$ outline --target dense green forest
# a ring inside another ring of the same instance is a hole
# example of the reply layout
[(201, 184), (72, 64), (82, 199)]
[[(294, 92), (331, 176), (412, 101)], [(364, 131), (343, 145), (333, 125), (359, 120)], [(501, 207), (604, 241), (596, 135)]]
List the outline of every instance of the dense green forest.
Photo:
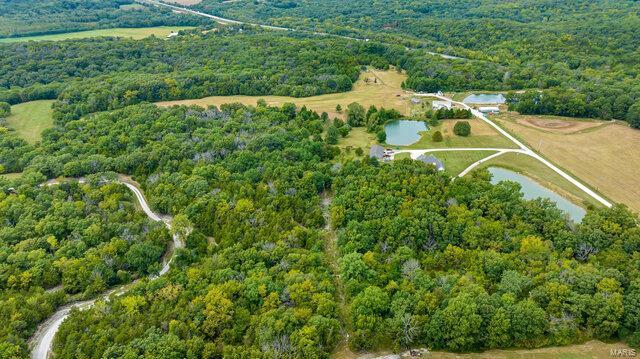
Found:
[(333, 181), (335, 197), (331, 211), (332, 224), (338, 229), (338, 241), (341, 252), (340, 269), (350, 300), (350, 324), (353, 329), (351, 345), (354, 349), (367, 349), (392, 345), (396, 348), (421, 346), (454, 351), (465, 351), (505, 347), (534, 347), (548, 345), (564, 345), (595, 337), (605, 340), (631, 334), (636, 345), (640, 337), (638, 323), (640, 304), (639, 258), (640, 234), (636, 217), (622, 206), (591, 211), (577, 228), (570, 227), (563, 216), (553, 204), (544, 200), (524, 201), (515, 183), (502, 182), (494, 186), (490, 184), (488, 172), (476, 172), (472, 177), (451, 181), (447, 176), (414, 161), (404, 160), (382, 165), (375, 163), (355, 162), (347, 164)]
[(135, 6), (133, 1), (127, 0), (0, 0), (0, 38), (49, 34), (118, 27), (148, 27), (166, 25), (199, 25), (208, 23), (208, 20), (192, 16), (176, 14), (166, 9), (149, 7)]
[[(437, 0), (428, 1), (400, 0), (379, 2), (371, 0), (359, 1), (333, 0), (319, 2), (310, 0), (270, 1), (230, 3), (206, 0), (195, 7), (207, 12), (232, 18), (303, 29), (309, 29), (410, 44), (475, 59), (490, 61), (508, 67), (508, 71), (491, 73), (497, 81), (515, 76), (511, 81), (519, 85), (512, 88), (553, 88), (543, 94), (556, 102), (562, 102), (566, 94), (576, 94), (584, 100), (581, 108), (566, 112), (562, 105), (557, 108), (541, 105), (531, 113), (558, 114), (572, 113), (580, 117), (612, 118), (632, 121), (639, 116), (635, 112), (629, 113), (629, 107), (640, 102), (640, 87), (637, 80), (640, 69), (640, 3), (630, 0), (613, 0), (597, 1), (519, 0), (506, 2), (498, 0), (455, 1)], [(434, 87), (416, 81), (408, 83), (408, 87), (417, 90), (454, 90), (448, 82), (436, 82)], [(532, 81), (518, 81), (528, 75)], [(425, 66), (421, 71), (434, 71)], [(420, 76), (423, 81), (431, 76)], [(475, 87), (488, 89), (493, 87)]]
[[(117, 284), (128, 283), (134, 278), (159, 271), (159, 259), (170, 239), (163, 226), (150, 222), (144, 214), (136, 210), (131, 192), (122, 185), (103, 183), (98, 185), (97, 180), (81, 185), (75, 182), (49, 186), (37, 186), (46, 177), (32, 172), (11, 189), (0, 192), (0, 298), (0, 357), (22, 357), (26, 351), (26, 339), (33, 333), (38, 322), (48, 317), (56, 307), (64, 302), (67, 295), (79, 294), (74, 298), (90, 298)], [(45, 291), (59, 286), (59, 290)]]
[[(397, 349), (420, 345), (456, 351), (569, 344), (592, 338), (609, 339), (625, 338), (636, 344), (640, 338), (639, 307), (640, 230), (636, 217), (621, 206), (591, 211), (577, 228), (548, 200), (523, 201), (515, 183), (490, 184), (486, 171), (452, 183), (447, 175), (417, 162), (407, 160), (383, 165), (374, 160), (359, 160), (336, 167), (331, 161), (338, 152), (322, 137), (324, 120), (317, 114), (288, 104), (280, 108), (225, 105), (221, 108), (176, 107), (167, 109), (141, 104), (60, 124), (46, 133), (41, 144), (24, 155), (26, 175), (77, 176), (108, 171), (131, 174), (141, 182), (151, 206), (159, 211), (186, 216), (193, 229), (169, 276), (150, 282), (144, 279), (126, 294), (86, 311), (76, 311), (64, 322), (54, 344), (54, 353), (65, 359), (81, 352), (89, 357), (117, 357), (135, 355), (182, 357), (253, 355), (301, 357), (327, 357), (348, 327), (352, 330), (349, 343), (353, 349), (391, 346)], [(338, 234), (341, 278), (347, 290), (350, 318), (340, 318), (333, 279), (323, 247), (325, 222), (319, 194), (330, 189), (335, 196), (330, 209), (331, 222)], [(5, 181), (5, 186), (20, 184), (26, 179)], [(27, 181), (18, 190), (35, 190)]]
[[(56, 335), (52, 351), (56, 358), (210, 357), (327, 358), (342, 341), (355, 350), (425, 347), (457, 352), (564, 345), (598, 339), (640, 345), (640, 229), (637, 216), (621, 205), (589, 209), (581, 224), (572, 223), (550, 200), (524, 200), (516, 182), (491, 183), (489, 173), (481, 169), (457, 180), (418, 161), (404, 160), (385, 163), (364, 156), (362, 148), (346, 160), (337, 144), (354, 127), (365, 127), (383, 143), (385, 121), (402, 117), (399, 111), (344, 103), (345, 122), (288, 104), (278, 107), (231, 104), (207, 108), (180, 106), (160, 108), (149, 102), (221, 95), (284, 95), (298, 97), (349, 91), (366, 66), (407, 71), (404, 88), (423, 92), (481, 90), (509, 91), (509, 107), (522, 113), (623, 119), (640, 128), (638, 1), (534, 0), (413, 1), (279, 0), (231, 2), (205, 0), (195, 8), (233, 18), (371, 39), (367, 41), (313, 34), (308, 31), (272, 31), (239, 25), (214, 27), (208, 20), (149, 7), (132, 7), (129, 0), (68, 0), (26, 1), (0, 0), (0, 38), (118, 26), (207, 25), (168, 39), (150, 38), (139, 40), (108, 38), (0, 44), (0, 118), (10, 116), (11, 105), (44, 98), (54, 100), (54, 123), (34, 145), (21, 138), (0, 119), (0, 173), (12, 173), (0, 178), (0, 358), (21, 358), (29, 356), (28, 340), (40, 323), (69, 301), (98, 297), (109, 288), (136, 281), (127, 291), (84, 311), (73, 310)], [(130, 190), (110, 180), (117, 173), (134, 177), (154, 211), (171, 215), (185, 230), (185, 248), (178, 250), (169, 274), (151, 280), (172, 237), (166, 227), (145, 217)], [(427, 111), (431, 124), (447, 118), (470, 118), (468, 110)], [(72, 180), (49, 186), (42, 183), (56, 177), (87, 178), (86, 184)], [(465, 57), (447, 60), (428, 51), (440, 51)], [(336, 239), (337, 254), (329, 247)]]

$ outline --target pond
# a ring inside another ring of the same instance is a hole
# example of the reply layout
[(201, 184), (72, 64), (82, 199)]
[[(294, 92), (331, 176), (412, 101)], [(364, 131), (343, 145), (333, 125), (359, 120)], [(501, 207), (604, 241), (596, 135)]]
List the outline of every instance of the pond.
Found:
[(396, 120), (390, 122), (385, 125), (386, 139), (386, 143), (390, 145), (403, 146), (410, 145), (418, 141), (421, 137), (420, 132), (427, 131), (427, 126), (423, 121), (401, 120)]
[(513, 181), (519, 183), (521, 187), (521, 191), (524, 195), (524, 199), (534, 199), (540, 197), (547, 198), (556, 203), (558, 208), (569, 215), (570, 219), (577, 223), (581, 222), (586, 213), (586, 211), (581, 207), (574, 204), (565, 198), (525, 176), (506, 169), (495, 167), (489, 167), (488, 169), (492, 176), (491, 183), (495, 184), (501, 181)]
[(506, 98), (501, 94), (471, 94), (464, 99), (463, 102), (469, 104), (502, 104), (506, 102)]

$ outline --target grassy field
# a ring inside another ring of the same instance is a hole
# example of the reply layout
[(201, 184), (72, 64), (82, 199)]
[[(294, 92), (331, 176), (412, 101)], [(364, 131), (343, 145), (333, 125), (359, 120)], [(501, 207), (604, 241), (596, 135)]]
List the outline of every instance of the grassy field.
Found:
[[(495, 151), (439, 151), (437, 152), (427, 153), (427, 155), (431, 155), (437, 158), (443, 162), (446, 171), (452, 176), (456, 176), (469, 166), (475, 162), (491, 155), (495, 153)], [(409, 153), (400, 153), (395, 155), (394, 159), (397, 160), (411, 158)]]
[(394, 108), (406, 115), (411, 114), (411, 107), (409, 99), (409, 94), (401, 89), (401, 83), (406, 79), (406, 75), (393, 70), (385, 71), (370, 69), (361, 74), (360, 78), (354, 85), (352, 91), (341, 93), (323, 95), (304, 98), (297, 98), (282, 96), (215, 96), (192, 100), (186, 100), (162, 102), (156, 104), (160, 106), (185, 105), (198, 105), (204, 107), (211, 105), (219, 106), (223, 104), (236, 102), (255, 106), (258, 99), (264, 99), (269, 105), (278, 106), (288, 102), (293, 103), (300, 107), (304, 106), (319, 113), (327, 112), (331, 118), (337, 117), (341, 118), (345, 117), (344, 111), (340, 114), (335, 111), (336, 105), (340, 104), (344, 110), (350, 102), (357, 102), (367, 108), (371, 105), (388, 108)]
[(590, 205), (597, 206), (601, 206), (598, 202), (539, 161), (527, 155), (516, 153), (505, 153), (478, 166), (478, 168), (497, 167), (505, 168), (529, 177), (545, 187), (550, 189), (578, 205), (585, 207)]
[(457, 176), (465, 169), (475, 162), (478, 161), (495, 153), (494, 151), (443, 151), (441, 152), (435, 152), (430, 154), (442, 161), (445, 167), (445, 170), (452, 176)]
[(634, 211), (640, 212), (640, 187), (637, 186), (640, 161), (640, 131), (632, 129), (624, 124), (616, 122), (594, 121), (585, 121), (568, 118), (543, 116), (523, 116), (513, 113), (503, 113), (494, 117), (501, 125), (526, 142), (534, 149), (558, 165), (569, 171), (596, 190), (615, 201), (626, 204)]
[[(420, 358), (435, 359), (610, 359), (610, 349), (631, 349), (626, 343), (606, 343), (596, 340), (592, 340), (585, 343), (559, 347), (552, 347), (533, 349), (491, 350), (479, 353), (456, 353), (433, 351), (435, 352), (424, 352), (419, 356)], [(340, 345), (331, 357), (335, 359), (372, 359), (376, 358), (380, 359), (392, 353), (387, 351), (364, 353), (355, 353)], [(406, 358), (411, 357), (409, 352), (401, 353), (401, 358)]]
[(57, 41), (71, 39), (77, 39), (95, 37), (106, 36), (123, 37), (137, 39), (142, 39), (154, 35), (161, 38), (164, 38), (172, 32), (175, 31), (194, 28), (192, 27), (177, 26), (173, 27), (162, 26), (160, 27), (136, 28), (116, 28), (95, 30), (56, 34), (47, 35), (0, 39), (0, 43), (10, 43), (32, 41)]
[[(453, 127), (458, 120), (443, 120), (439, 126), (431, 128), (427, 131), (423, 133), (422, 137), (418, 142), (406, 147), (412, 149), (445, 148), (466, 147), (475, 148), (517, 148), (517, 146), (506, 138), (501, 135), (483, 121), (474, 118), (467, 120), (471, 125), (471, 135), (467, 137), (456, 136), (453, 132)], [(440, 142), (432, 142), (432, 134), (436, 131), (440, 131), (444, 137), (444, 141)]]
[(28, 142), (32, 144), (40, 140), (43, 129), (52, 127), (53, 123), (51, 116), (51, 105), (54, 101), (46, 100), (28, 102), (12, 106), (11, 110), (12, 114), (6, 119), (8, 127), (13, 129), (23, 138)]

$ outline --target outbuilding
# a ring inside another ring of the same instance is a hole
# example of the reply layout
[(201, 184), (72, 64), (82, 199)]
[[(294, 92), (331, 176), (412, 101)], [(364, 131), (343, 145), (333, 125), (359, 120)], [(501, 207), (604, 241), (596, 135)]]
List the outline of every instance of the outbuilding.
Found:
[(446, 101), (436, 100), (432, 102), (432, 109), (435, 110), (444, 109), (442, 108), (449, 110), (452, 108), (452, 102), (450, 101)]
[(479, 107), (479, 111), (483, 113), (488, 113), (490, 114), (499, 113), (500, 111), (499, 107), (495, 106), (482, 106), (484, 107)]

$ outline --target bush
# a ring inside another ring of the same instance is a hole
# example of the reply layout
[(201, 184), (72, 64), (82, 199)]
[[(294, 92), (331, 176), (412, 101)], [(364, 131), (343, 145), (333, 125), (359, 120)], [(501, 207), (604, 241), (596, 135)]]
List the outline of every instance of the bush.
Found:
[(355, 154), (359, 157), (363, 155), (364, 153), (363, 149), (361, 147), (357, 147), (355, 150)]
[(327, 133), (326, 142), (331, 145), (333, 145), (337, 144), (340, 134), (339, 130), (334, 126), (332, 125), (328, 127)]
[(470, 135), (471, 133), (471, 126), (468, 121), (458, 121), (454, 126), (453, 131), (456, 135), (465, 137)]
[(9, 103), (5, 102), (0, 102), (0, 118), (4, 118), (9, 116), (11, 113), (11, 107)]
[(383, 143), (386, 141), (386, 133), (384, 129), (383, 129), (377, 132), (377, 138), (378, 142)]
[(441, 132), (439, 131), (437, 131), (432, 134), (432, 141), (435, 142), (442, 142), (443, 140), (443, 136)]

